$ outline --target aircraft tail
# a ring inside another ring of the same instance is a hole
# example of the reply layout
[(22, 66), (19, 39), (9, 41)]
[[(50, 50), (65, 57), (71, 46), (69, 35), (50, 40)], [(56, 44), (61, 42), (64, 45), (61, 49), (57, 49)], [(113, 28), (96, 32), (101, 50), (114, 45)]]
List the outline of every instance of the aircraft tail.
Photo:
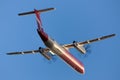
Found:
[[(20, 13), (17, 15), (21, 16), (33, 14), (35, 14), (35, 11), (31, 11), (27, 12)], [(41, 13), (44, 12), (50, 11), (56, 9), (54, 8), (45, 8), (47, 9), (36, 10)]]
[(25, 12), (17, 14), (20, 16), (26, 15), (35, 14), (36, 15), (36, 19), (38, 27), (37, 32), (38, 30), (38, 33), (42, 39), (43, 41), (47, 41), (48, 40), (48, 36), (44, 31), (42, 27), (42, 22), (40, 17), (40, 13), (45, 12), (52, 10), (54, 10), (54, 8), (48, 8), (46, 9), (37, 10), (35, 8), (34, 11)]

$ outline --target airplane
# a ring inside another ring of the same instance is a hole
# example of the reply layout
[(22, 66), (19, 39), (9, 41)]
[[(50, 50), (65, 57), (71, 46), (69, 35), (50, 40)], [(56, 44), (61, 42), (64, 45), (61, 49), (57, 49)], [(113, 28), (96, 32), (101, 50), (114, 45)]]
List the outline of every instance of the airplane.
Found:
[(105, 35), (107, 36), (102, 36), (102, 37), (89, 40), (88, 40), (81, 42), (73, 41), (73, 43), (61, 45), (53, 39), (50, 37), (48, 35), (43, 29), (42, 26), (42, 22), (40, 16), (41, 13), (45, 12), (56, 9), (54, 8), (48, 8), (39, 10), (34, 9), (33, 11), (21, 13), (17, 15), (22, 16), (26, 15), (35, 14), (36, 16), (36, 21), (38, 26), (37, 30), (38, 34), (43, 42), (45, 44), (46, 48), (40, 47), (38, 48), (40, 49), (27, 51), (19, 52), (14, 52), (6, 53), (7, 55), (11, 55), (26, 54), (34, 54), (39, 53), (43, 55), (47, 60), (51, 60), (52, 58), (53, 57), (48, 54), (59, 56), (64, 62), (65, 62), (69, 65), (75, 70), (79, 73), (82, 74), (86, 73), (85, 72), (85, 69), (83, 63), (71, 54), (69, 50), (71, 48), (75, 48), (83, 54), (86, 54), (86, 50), (84, 46), (84, 45), (89, 44), (93, 42), (95, 42), (109, 38), (113, 37), (114, 35), (115, 37), (115, 34)]

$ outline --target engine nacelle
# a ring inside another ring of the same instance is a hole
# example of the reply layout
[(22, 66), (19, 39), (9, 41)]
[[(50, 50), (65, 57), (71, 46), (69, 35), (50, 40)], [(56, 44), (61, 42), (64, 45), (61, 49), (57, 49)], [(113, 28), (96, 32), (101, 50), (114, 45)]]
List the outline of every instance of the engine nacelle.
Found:
[(83, 45), (79, 45), (78, 42), (74, 41), (73, 40), (73, 44), (75, 48), (83, 54), (87, 53), (86, 52), (85, 47), (84, 49)]
[(51, 58), (47, 53), (49, 52), (46, 52), (44, 48), (40, 47), (39, 50), (40, 54), (42, 54), (46, 59), (50, 60)]

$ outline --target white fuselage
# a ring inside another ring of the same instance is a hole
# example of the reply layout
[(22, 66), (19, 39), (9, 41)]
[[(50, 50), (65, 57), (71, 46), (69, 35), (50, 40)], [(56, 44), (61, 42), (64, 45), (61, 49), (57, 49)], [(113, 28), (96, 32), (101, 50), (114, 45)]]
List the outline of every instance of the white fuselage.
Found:
[(44, 42), (47, 47), (54, 53), (56, 54), (63, 60), (68, 64), (74, 69), (80, 73), (84, 74), (83, 73), (85, 72), (83, 64), (78, 60), (71, 54), (70, 53), (70, 52), (60, 45), (54, 40), (50, 38), (48, 38), (48, 41)]

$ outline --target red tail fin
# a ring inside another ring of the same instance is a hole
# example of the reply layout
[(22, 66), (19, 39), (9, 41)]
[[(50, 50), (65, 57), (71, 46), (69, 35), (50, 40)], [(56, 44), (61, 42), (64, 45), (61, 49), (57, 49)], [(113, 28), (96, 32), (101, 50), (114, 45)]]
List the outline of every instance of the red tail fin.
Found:
[(37, 23), (38, 25), (38, 30), (37, 28), (38, 33), (43, 41), (47, 41), (48, 40), (48, 36), (44, 31), (42, 28), (42, 23), (40, 17), (39, 13), (40, 15), (40, 13), (52, 10), (54, 10), (54, 8), (48, 8), (46, 9), (38, 10), (34, 9), (34, 11), (26, 12), (18, 14), (20, 16), (32, 14), (35, 14), (36, 16)]
[(42, 30), (42, 22), (39, 14), (41, 13), (37, 10), (35, 8), (34, 11), (36, 15), (36, 20), (38, 25), (38, 29), (41, 30)]

